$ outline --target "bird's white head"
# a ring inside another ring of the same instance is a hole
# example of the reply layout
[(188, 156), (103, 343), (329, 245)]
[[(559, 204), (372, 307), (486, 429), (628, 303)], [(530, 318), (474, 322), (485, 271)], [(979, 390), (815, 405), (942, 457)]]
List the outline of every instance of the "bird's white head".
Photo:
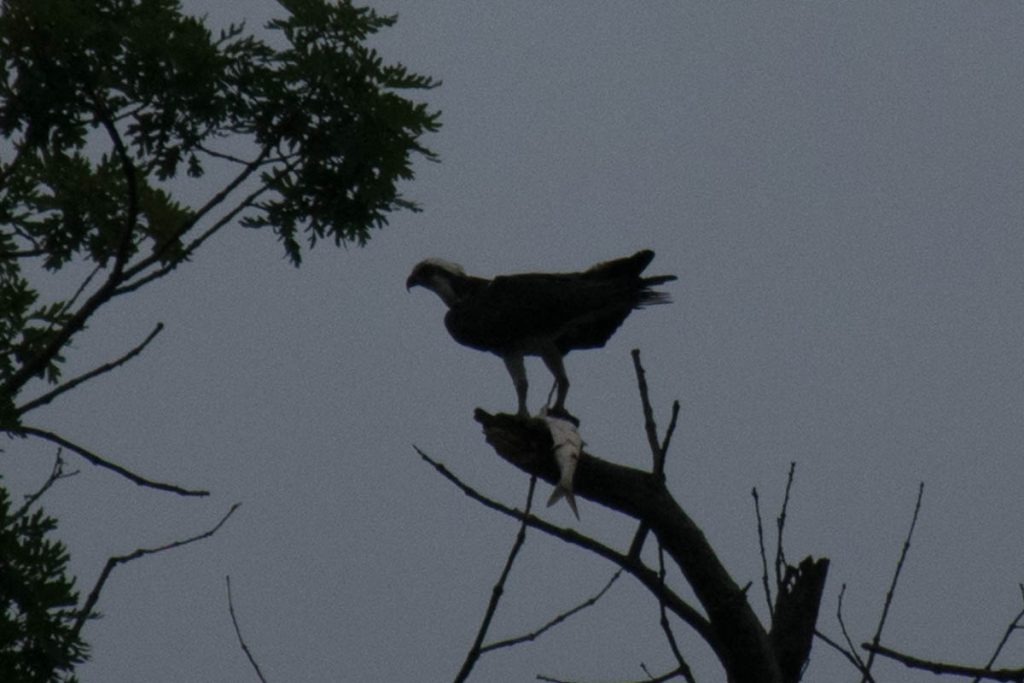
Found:
[(455, 289), (452, 283), (455, 280), (466, 277), (466, 273), (460, 265), (438, 258), (429, 258), (418, 263), (413, 269), (406, 282), (407, 290), (415, 286), (421, 286), (434, 292), (450, 307), (456, 299)]

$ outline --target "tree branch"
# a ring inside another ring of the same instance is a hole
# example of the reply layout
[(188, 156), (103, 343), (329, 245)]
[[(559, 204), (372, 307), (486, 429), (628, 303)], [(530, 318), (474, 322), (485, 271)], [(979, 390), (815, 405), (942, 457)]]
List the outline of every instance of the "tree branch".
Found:
[(56, 387), (52, 390), (41, 396), (24, 404), (17, 409), (18, 414), (22, 415), (36, 408), (49, 403), (58, 396), (91, 379), (117, 368), (141, 353), (148, 345), (163, 329), (163, 323), (159, 323), (141, 343), (119, 358), (98, 367)]
[(972, 676), (979, 680), (987, 680), (1014, 683), (1024, 683), (1024, 669), (1005, 669), (993, 670), (925, 660), (898, 652), (875, 643), (863, 643), (861, 647), (868, 651), (872, 655), (881, 655), (903, 664), (907, 667), (930, 672), (939, 675)]
[(846, 584), (844, 583), (841, 588), (837, 601), (837, 609), (836, 616), (843, 636), (848, 648), (849, 655), (857, 669), (868, 677), (870, 683), (874, 683), (873, 678), (856, 649), (850, 636), (843, 617), (842, 612), (843, 599), (845, 594)]
[(84, 448), (52, 432), (45, 430), (28, 426), (22, 426), (17, 429), (19, 434), (38, 437), (56, 444), (81, 456), (92, 464), (112, 471), (126, 478), (139, 486), (161, 490), (184, 496), (208, 496), (209, 492), (205, 490), (196, 490), (186, 489), (175, 485), (158, 482), (142, 477), (119, 465), (107, 460)]
[(64, 463), (62, 455), (62, 449), (58, 448), (54, 463), (50, 473), (41, 487), (33, 493), (26, 496), (23, 505), (12, 515), (12, 519), (16, 519), (21, 517), (28, 512), (31, 507), (56, 481), (76, 475), (77, 471), (65, 473), (63, 469)]
[(155, 554), (187, 545), (211, 537), (225, 524), (228, 519), (239, 507), (241, 503), (235, 503), (214, 527), (205, 532), (189, 538), (172, 542), (155, 548), (146, 549), (140, 548), (126, 555), (109, 557), (97, 581), (79, 612), (75, 623), (73, 632), (75, 636), (79, 634), (86, 620), (90, 618), (99, 599), (101, 591), (113, 570), (119, 565), (133, 561), (147, 555)]
[(784, 497), (780, 513), (776, 521), (777, 527), (777, 538), (775, 563), (776, 583), (777, 590), (781, 592), (782, 588), (783, 578), (787, 564), (784, 551), (783, 542), (783, 536), (791, 490), (794, 479), (795, 471), (795, 462), (791, 462), (787, 477), (787, 483), (785, 488)]
[(139, 212), (137, 170), (105, 104), (95, 93), (92, 97), (95, 119), (107, 132), (123, 170), (128, 192), (128, 204), (125, 221), (114, 255), (114, 263), (106, 280), (83, 304), (60, 329), (46, 347), (24, 363), (18, 371), (12, 374), (0, 389), (1, 392), (13, 398), (30, 379), (44, 370), (47, 365), (85, 324), (95, 311), (112, 297), (116, 289), (125, 279), (125, 268), (129, 259)]
[[(558, 527), (535, 516), (508, 507), (481, 494), (463, 482), (442, 464), (435, 461), (418, 448), (414, 447), (422, 459), (469, 497), (485, 506), (515, 519), (522, 520), (528, 525), (572, 545), (582, 548), (611, 561), (638, 580), (657, 597), (660, 591), (664, 592), (663, 598), (667, 606), (702, 637), (709, 642), (715, 637), (708, 622), (702, 614), (669, 589), (662, 586), (657, 574), (636, 559), (622, 554), (598, 542), (571, 529)], [(551, 477), (543, 477), (548, 481), (552, 481)]]
[(523, 635), (491, 643), (481, 648), (481, 653), (513, 646), (526, 642), (532, 642), (551, 629), (585, 609), (594, 605), (599, 601), (621, 575), (623, 570), (621, 568), (615, 572), (607, 583), (594, 595), (568, 610), (559, 614), (540, 627), (535, 630)]
[(796, 567), (786, 566), (785, 574), (775, 602), (770, 635), (775, 656), (782, 673), (782, 680), (788, 683), (795, 683), (801, 679), (803, 670), (807, 663), (813, 642), (814, 633), (829, 566), (829, 560), (825, 558), (814, 559), (808, 556)]
[(645, 431), (652, 455), (653, 465), (653, 471), (656, 477), (664, 478), (664, 463), (665, 453), (660, 447), (653, 415), (653, 410), (650, 402), (648, 386), (646, 381), (645, 372), (640, 360), (640, 349), (632, 349), (631, 354), (637, 379), (643, 414)]
[[(893, 578), (885, 599), (881, 616), (875, 633), (870, 644), (875, 648), (879, 645), (880, 639), (894, 595), (897, 584), (908, 552), (920, 509), (923, 495), (924, 483), (920, 482), (919, 488), (910, 526), (908, 530), (894, 574)], [(877, 650), (870, 648), (866, 648), (869, 653), (864, 669), (864, 675), (861, 683), (866, 683)]]
[[(991, 668), (1014, 631), (1021, 628), (1020, 623), (1024, 616), (1024, 608), (1022, 608), (1007, 627), (1000, 641), (985, 666), (986, 671)], [(1024, 584), (1019, 584), (1018, 586), (1024, 600)], [(973, 683), (979, 683), (981, 677), (976, 677)]]
[[(658, 444), (657, 429), (653, 416), (653, 411), (649, 398), (649, 393), (645, 371), (641, 363), (639, 349), (633, 349), (631, 353), (638, 384), (638, 389), (641, 399), (645, 430), (652, 455), (653, 469), (654, 475), (664, 482), (664, 465), (670, 443), (677, 424), (680, 406), (677, 400), (673, 402), (669, 426), (662, 441)], [(651, 528), (642, 520), (635, 533), (628, 552), (629, 556), (638, 558)]]
[(235, 613), (232, 597), (230, 576), (226, 576), (226, 581), (229, 613), (232, 621), (233, 627), (240, 645), (244, 653), (259, 679), (263, 683), (267, 683), (267, 679), (264, 676), (260, 668), (243, 638)]
[[(645, 522), (680, 568), (706, 611), (710, 628), (702, 635), (716, 653), (734, 683), (749, 681), (764, 683), (782, 680), (767, 634), (748, 603), (745, 594), (724, 568), (702, 532), (678, 504), (661, 481), (652, 474), (610, 463), (585, 452), (580, 457), (574, 480), (575, 493), (599, 504)], [(474, 417), (483, 425), (486, 438), (499, 455), (523, 471), (553, 483), (557, 476), (557, 468), (551, 455), (551, 436), (542, 421), (524, 420), (511, 415), (491, 415), (478, 408)], [(636, 560), (615, 552), (620, 566), (636, 565)], [(644, 583), (656, 596), (659, 583), (655, 573), (653, 586)]]
[[(163, 277), (172, 271), (183, 261), (190, 257), (202, 244), (235, 218), (242, 211), (251, 206), (260, 195), (267, 191), (267, 186), (261, 186), (244, 198), (201, 234), (195, 238), (184, 247), (180, 258), (165, 264), (153, 271), (135, 280), (121, 286), (114, 292), (114, 296), (120, 296), (137, 290), (153, 281)], [(148, 263), (146, 267), (154, 264), (153, 259), (147, 259)], [(133, 268), (131, 273), (138, 274), (138, 270)]]
[(677, 426), (678, 418), (680, 411), (680, 404), (678, 400), (674, 400), (672, 406), (671, 411), (670, 422), (660, 446), (661, 457), (663, 465), (667, 455), (668, 449)]
[[(505, 584), (519, 551), (524, 544), (527, 526), (525, 518), (521, 523), (515, 539), (498, 580), (492, 589), (491, 597), (482, 622), (472, 645), (468, 652), (460, 670), (454, 679), (455, 683), (461, 683), (466, 680), (482, 653), (482, 644), (503, 593)], [(524, 514), (528, 515), (532, 506), (536, 483), (536, 477), (531, 477), (529, 484)]]
[[(854, 668), (859, 671), (863, 671), (863, 665), (859, 660), (860, 657), (848, 651), (838, 643), (822, 632), (817, 630), (814, 635), (823, 642), (835, 650), (852, 664)], [(873, 678), (870, 683), (874, 683)]]
[(769, 577), (762, 519), (759, 502), (759, 496), (756, 486), (752, 489), (757, 525), (757, 532), (759, 544), (759, 549), (762, 566), (762, 583), (768, 607), (769, 617), (772, 617), (774, 612), (773, 599), (769, 582)]
[[(170, 245), (184, 237), (201, 220), (230, 196), (236, 189), (253, 175), (263, 164), (270, 153), (271, 147), (266, 145), (258, 156), (244, 167), (227, 185), (217, 192), (192, 214), (191, 218), (182, 225), (176, 233), (155, 249), (152, 254), (136, 263), (125, 271), (125, 281), (130, 280), (162, 259)], [(190, 253), (214, 232), (225, 224), (231, 218), (222, 218), (200, 238), (192, 243), (186, 251)], [(261, 186), (226, 215), (232, 217), (245, 207), (253, 198), (266, 190), (265, 186)], [(133, 283), (130, 289), (136, 289), (144, 283)], [(152, 273), (143, 280), (148, 281), (154, 278)], [(123, 293), (127, 290), (122, 288), (118, 293)]]
[[(676, 660), (678, 666), (677, 671), (690, 683), (695, 683), (691, 669), (682, 654), (677, 642), (669, 621), (665, 603), (659, 600), (659, 622), (671, 650)], [(665, 577), (664, 550), (659, 543), (658, 552), (659, 567), (658, 575), (663, 587), (665, 585)]]

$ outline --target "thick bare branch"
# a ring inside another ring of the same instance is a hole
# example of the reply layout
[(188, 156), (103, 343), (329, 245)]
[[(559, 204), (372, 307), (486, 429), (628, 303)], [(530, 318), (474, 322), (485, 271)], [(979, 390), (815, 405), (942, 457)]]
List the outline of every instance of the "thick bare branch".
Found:
[[(752, 681), (763, 683), (782, 680), (769, 638), (747, 601), (744, 592), (729, 575), (699, 528), (673, 498), (662, 481), (650, 473), (610, 463), (585, 452), (581, 456), (575, 477), (574, 487), (577, 495), (647, 523), (664, 548), (679, 566), (707, 613), (710, 630), (702, 635), (716, 653), (733, 682)], [(521, 419), (511, 415), (491, 415), (478, 409), (475, 418), (483, 425), (486, 438), (499, 455), (520, 469), (552, 483), (556, 481), (557, 469), (551, 454), (551, 437), (542, 421)], [(629, 556), (616, 553), (623, 563), (636, 564)], [(655, 575), (655, 589), (660, 585)]]
[(783, 681), (794, 683), (800, 680), (803, 669), (808, 661), (830, 561), (826, 558), (813, 559), (807, 556), (798, 567), (787, 566), (775, 603), (770, 636)]

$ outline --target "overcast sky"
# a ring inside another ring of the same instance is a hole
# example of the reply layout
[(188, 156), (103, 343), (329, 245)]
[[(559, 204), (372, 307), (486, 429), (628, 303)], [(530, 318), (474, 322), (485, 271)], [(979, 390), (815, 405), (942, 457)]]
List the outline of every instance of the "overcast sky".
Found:
[[(87, 464), (43, 499), (59, 520), (81, 588), (90, 588), (107, 557), (205, 531), (236, 501), (243, 506), (214, 539), (117, 569), (85, 634), (95, 649), (81, 681), (255, 681), (232, 632), (223, 580), (229, 574), (246, 639), (270, 681), (444, 681), (453, 678), (470, 644), (517, 527), (460, 494), (417, 458), (414, 443), (490, 496), (521, 506), (528, 480), (485, 445), (472, 410), (514, 411), (513, 387), (499, 359), (454, 344), (442, 326), (443, 304), (427, 291), (403, 289), (410, 268), (425, 256), (443, 256), (482, 276), (528, 270), (574, 270), (647, 247), (658, 252), (650, 272), (677, 274), (672, 305), (634, 313), (605, 349), (569, 355), (570, 401), (591, 453), (639, 468), (649, 464), (629, 350), (641, 348), (662, 427), (673, 398), (683, 407), (667, 470), (671, 491), (704, 530), (739, 584), (761, 585), (751, 487), (773, 520), (791, 460), (798, 464), (786, 535), (788, 556), (833, 559), (818, 628), (837, 638), (836, 599), (843, 583), (845, 620), (855, 642), (870, 640), (913, 508), (918, 482), (925, 481), (924, 508), (882, 643), (922, 656), (981, 666), (1021, 604), (1024, 411), (1024, 232), (1024, 7), (1015, 3), (434, 3), (375, 2), (400, 22), (377, 41), (384, 57), (444, 81), (425, 98), (443, 111), (444, 130), (427, 140), (443, 163), (422, 165), (405, 191), (425, 212), (400, 214), (363, 249), (320, 248), (294, 270), (271, 234), (236, 229), (223, 234), (171, 277), (104, 310), (73, 344), (71, 367), (84, 369), (122, 354), (161, 320), (168, 327), (141, 359), (32, 414), (34, 420), (149, 477), (212, 490), (210, 499), (190, 500), (141, 489)], [(535, 643), (484, 657), (473, 681), (529, 681), (539, 674), (583, 681), (637, 680), (672, 667), (654, 601), (625, 578), (597, 606)], [(493, 625), (495, 637), (528, 631), (599, 590), (615, 567), (531, 532)], [(563, 504), (544, 516), (624, 549), (633, 525), (581, 499), (578, 523)], [(53, 448), (28, 441), (7, 448), (5, 474), (16, 490), (32, 490), (49, 470)], [(217, 22), (246, 17), (254, 28), (281, 11), (273, 2), (193, 2), (188, 5)], [(853, 668), (818, 640), (806, 681), (856, 680)], [(712, 653), (680, 624), (681, 648), (701, 682), (723, 680)], [(532, 362), (531, 408), (538, 409), (551, 382), (541, 363)], [(934, 680), (881, 662), (877, 680)], [(1017, 636), (998, 665), (1021, 666), (1024, 638)]]

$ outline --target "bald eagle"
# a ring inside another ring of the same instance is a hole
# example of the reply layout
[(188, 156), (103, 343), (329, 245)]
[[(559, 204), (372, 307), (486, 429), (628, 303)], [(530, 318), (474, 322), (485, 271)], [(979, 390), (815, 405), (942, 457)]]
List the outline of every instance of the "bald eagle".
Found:
[(651, 288), (676, 279), (673, 275), (640, 277), (655, 256), (652, 250), (642, 250), (631, 256), (597, 264), (580, 273), (536, 273), (505, 275), (489, 279), (468, 275), (461, 266), (439, 259), (427, 259), (417, 264), (406, 281), (407, 290), (419, 285), (436, 293), (449, 308), (444, 320), (449, 333), (460, 344), (501, 356), (513, 380), (518, 400), (518, 414), (526, 418), (528, 384), (524, 363), (524, 356), (539, 356), (555, 377), (556, 401), (549, 414), (568, 415), (564, 405), (570, 384), (564, 369), (563, 357), (572, 350), (601, 348), (632, 311), (649, 305), (669, 303), (669, 295)]

